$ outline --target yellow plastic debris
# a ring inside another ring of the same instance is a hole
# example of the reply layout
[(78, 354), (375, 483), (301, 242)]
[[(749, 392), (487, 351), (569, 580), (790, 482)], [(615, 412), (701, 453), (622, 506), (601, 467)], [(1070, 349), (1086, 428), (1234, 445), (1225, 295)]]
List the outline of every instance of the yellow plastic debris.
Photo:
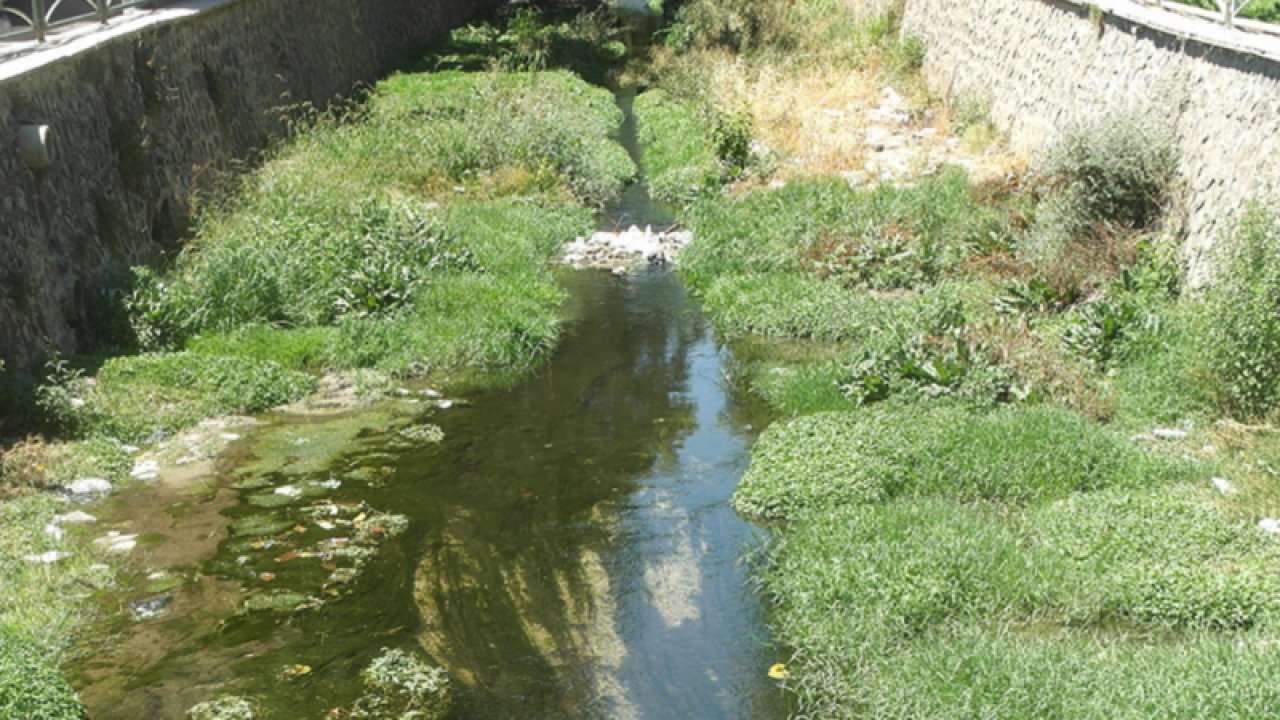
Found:
[(789, 671), (784, 663), (776, 663), (769, 668), (768, 673), (769, 677), (776, 680), (784, 680), (789, 678)]

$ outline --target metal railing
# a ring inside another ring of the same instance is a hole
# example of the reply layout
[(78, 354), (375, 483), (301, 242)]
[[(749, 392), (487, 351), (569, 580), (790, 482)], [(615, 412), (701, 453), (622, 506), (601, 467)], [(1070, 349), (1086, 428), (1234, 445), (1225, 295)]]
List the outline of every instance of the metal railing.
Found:
[[(64, 0), (31, 0), (22, 3), (22, 7), (8, 7), (14, 0), (0, 0), (0, 20), (15, 18), (22, 23), (16, 27), (5, 27), (0, 24), (0, 40), (33, 36), (39, 44), (46, 42), (49, 29), (91, 19), (95, 19), (104, 26), (110, 18), (128, 8), (159, 4), (154, 0), (67, 0), (68, 4), (64, 6)], [(83, 12), (75, 13), (76, 5), (83, 6)]]
[(1163, 9), (1185, 11), (1198, 15), (1202, 13), (1207, 16), (1214, 15), (1225, 25), (1230, 28), (1236, 27), (1239, 16), (1248, 6), (1252, 4), (1254, 0), (1211, 0), (1212, 4), (1217, 8), (1217, 12), (1201, 10), (1197, 13), (1198, 7), (1195, 3), (1184, 0), (1140, 0), (1143, 4), (1154, 5)]

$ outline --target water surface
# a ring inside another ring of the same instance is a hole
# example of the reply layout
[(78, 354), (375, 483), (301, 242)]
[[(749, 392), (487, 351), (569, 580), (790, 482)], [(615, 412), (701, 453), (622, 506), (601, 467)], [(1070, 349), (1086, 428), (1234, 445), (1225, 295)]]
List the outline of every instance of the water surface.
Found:
[[(726, 502), (748, 462), (755, 412), (725, 379), (727, 351), (718, 347), (705, 319), (672, 274), (656, 269), (625, 278), (589, 271), (564, 274), (572, 305), (565, 339), (553, 358), (534, 376), (512, 388), (481, 392), (448, 409), (369, 413), (333, 421), (301, 424), (282, 418), (241, 451), (270, 456), (270, 447), (293, 448), (279, 466), (225, 474), (240, 485), (171, 504), (174, 526), (205, 502), (236, 520), (263, 518), (298, 527), (278, 545), (253, 535), (224, 538), (190, 584), (176, 592), (167, 617), (120, 623), (117, 649), (89, 660), (80, 676), (92, 719), (180, 717), (190, 705), (228, 691), (255, 696), (278, 718), (319, 718), (358, 695), (358, 672), (384, 647), (415, 647), (451, 670), (460, 692), (456, 718), (784, 718), (786, 703), (765, 670), (783, 655), (769, 644), (760, 600), (752, 593), (743, 557), (760, 544), (762, 532), (735, 516)], [(356, 580), (320, 596), (324, 558), (281, 559), (288, 548), (325, 547), (342, 528), (323, 534), (307, 508), (330, 502), (364, 502), (369, 512), (389, 511), (409, 517), (408, 531), (384, 543)], [(284, 589), (317, 594), (325, 604), (301, 612), (235, 611), (247, 598)], [(406, 443), (399, 429), (428, 422), (444, 429), (443, 442)], [(342, 486), (292, 500), (271, 494), (280, 485), (307, 487), (337, 479)], [(309, 448), (338, 447), (335, 458), (318, 465)], [(305, 664), (311, 673), (291, 679), (282, 669)], [(269, 586), (257, 580), (264, 569), (274, 576)]]

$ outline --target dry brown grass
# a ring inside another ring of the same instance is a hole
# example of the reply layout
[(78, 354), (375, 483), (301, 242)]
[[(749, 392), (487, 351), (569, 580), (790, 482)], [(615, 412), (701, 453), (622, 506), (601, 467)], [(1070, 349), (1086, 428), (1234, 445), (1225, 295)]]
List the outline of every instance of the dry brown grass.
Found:
[(7, 499), (33, 492), (47, 487), (51, 483), (52, 469), (59, 461), (56, 446), (46, 443), (42, 438), (31, 436), (0, 452), (0, 500)]
[(1061, 404), (1095, 420), (1106, 421), (1115, 415), (1118, 403), (1113, 389), (1085, 360), (1066, 351), (1055, 338), (1047, 337), (1031, 328), (1025, 317), (986, 325), (974, 330), (974, 341), (989, 349), (990, 360), (995, 364), (1009, 367), (1021, 382)]

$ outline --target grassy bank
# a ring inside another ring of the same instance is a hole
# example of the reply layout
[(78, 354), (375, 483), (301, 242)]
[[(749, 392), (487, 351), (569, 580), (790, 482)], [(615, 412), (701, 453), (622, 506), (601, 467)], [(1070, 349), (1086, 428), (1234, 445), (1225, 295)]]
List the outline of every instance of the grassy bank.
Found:
[[(978, 178), (958, 168), (919, 172), (907, 182), (869, 183), (847, 170), (875, 151), (821, 140), (802, 152), (787, 141), (832, 129), (803, 114), (806, 104), (839, 121), (858, 89), (894, 83), (913, 99), (906, 123), (933, 113), (935, 131), (960, 136), (983, 124), (967, 110), (929, 96), (911, 75), (914, 47), (880, 18), (837, 40), (830, 28), (853, 21), (825, 2), (800, 2), (766, 8), (725, 0), (698, 0), (682, 6), (656, 83), (692, 109), (707, 101), (720, 113), (746, 106), (754, 140), (777, 154), (758, 179), (748, 175), (682, 198), (694, 241), (679, 266), (723, 336), (739, 348), (737, 372), (781, 417), (761, 438), (733, 503), (744, 514), (780, 522), (778, 538), (758, 571), (775, 608), (777, 637), (794, 651), (784, 683), (799, 695), (803, 717), (893, 718), (1058, 717), (1068, 718), (1275, 717), (1276, 695), (1268, 678), (1280, 660), (1275, 577), (1280, 541), (1257, 523), (1276, 514), (1274, 420), (1280, 406), (1274, 367), (1280, 262), (1280, 220), (1259, 206), (1220, 245), (1217, 282), (1203, 293), (1183, 292), (1175, 144), (1160, 122), (1139, 111), (1116, 114), (1070, 130), (1021, 174)], [(789, 113), (771, 107), (758, 91), (782, 77), (809, 95)], [(734, 89), (681, 93), (701, 72)], [(702, 146), (685, 157), (715, 157), (712, 133), (687, 133)], [(832, 69), (836, 60), (857, 68), (858, 78)]]

